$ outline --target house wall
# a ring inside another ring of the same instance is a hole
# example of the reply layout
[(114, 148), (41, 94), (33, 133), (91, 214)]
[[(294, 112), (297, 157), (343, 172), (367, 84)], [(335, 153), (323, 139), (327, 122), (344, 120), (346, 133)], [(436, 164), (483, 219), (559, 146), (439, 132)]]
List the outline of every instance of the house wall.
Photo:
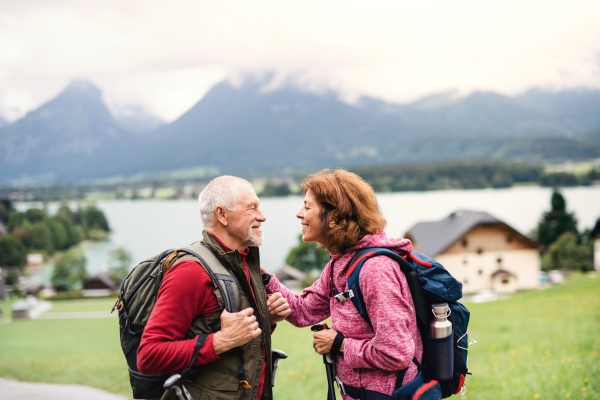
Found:
[(483, 250), (480, 255), (478, 252), (445, 253), (435, 257), (454, 277), (463, 283), (463, 293), (472, 293), (487, 289), (492, 289), (492, 274), (500, 269), (507, 271), (516, 276), (516, 290), (537, 288), (539, 284), (540, 258), (536, 248), (511, 250)]
[(492, 225), (480, 225), (475, 227), (460, 239), (444, 251), (444, 254), (448, 254), (470, 252), (476, 252), (480, 250), (484, 251), (507, 250), (517, 250), (530, 249), (534, 248), (529, 241), (520, 234), (503, 224), (496, 224)]

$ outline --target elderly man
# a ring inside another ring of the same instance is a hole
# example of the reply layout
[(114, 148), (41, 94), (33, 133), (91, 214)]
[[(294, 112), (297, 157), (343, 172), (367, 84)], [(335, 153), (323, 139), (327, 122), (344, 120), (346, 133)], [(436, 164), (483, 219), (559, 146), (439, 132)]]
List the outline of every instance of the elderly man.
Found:
[[(160, 287), (156, 304), (144, 331), (137, 355), (138, 370), (144, 374), (163, 374), (183, 370), (197, 351), (193, 365), (200, 368), (186, 385), (194, 400), (224, 398), (251, 400), (272, 399), (271, 376), (271, 334), (276, 323), (285, 319), (291, 312), (286, 300), (278, 293), (269, 296), (269, 308), (260, 271), (258, 246), (263, 242), (261, 224), (267, 220), (260, 209), (260, 202), (249, 182), (237, 177), (223, 176), (212, 180), (199, 195), (199, 208), (204, 227), (202, 245), (209, 248), (216, 257), (237, 279), (241, 293), (241, 311), (229, 313), (224, 307), (223, 294), (218, 291), (206, 270), (188, 256), (166, 261), (172, 263)], [(200, 349), (196, 350), (197, 336), (209, 334)], [(167, 390), (162, 399), (174, 398), (174, 394)], [(239, 380), (241, 364), (246, 379)], [(220, 331), (212, 332), (220, 320)]]

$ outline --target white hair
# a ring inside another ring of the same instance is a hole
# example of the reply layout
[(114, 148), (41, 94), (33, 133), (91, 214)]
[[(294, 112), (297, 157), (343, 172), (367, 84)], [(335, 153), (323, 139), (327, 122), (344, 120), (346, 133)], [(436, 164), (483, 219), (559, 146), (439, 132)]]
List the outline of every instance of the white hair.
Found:
[(210, 229), (214, 227), (215, 219), (215, 210), (217, 206), (221, 206), (230, 211), (241, 201), (241, 196), (239, 188), (240, 185), (247, 185), (251, 187), (250, 183), (242, 178), (224, 175), (214, 179), (203, 189), (198, 198), (199, 209), (202, 222), (205, 229)]

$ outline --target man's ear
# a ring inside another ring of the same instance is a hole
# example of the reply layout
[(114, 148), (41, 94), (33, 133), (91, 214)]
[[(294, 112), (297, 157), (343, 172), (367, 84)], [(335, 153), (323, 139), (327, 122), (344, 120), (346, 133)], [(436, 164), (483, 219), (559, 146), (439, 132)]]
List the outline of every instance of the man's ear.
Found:
[(215, 209), (215, 216), (218, 222), (222, 224), (223, 226), (227, 226), (228, 225), (227, 214), (227, 209), (226, 209), (222, 206), (217, 206)]

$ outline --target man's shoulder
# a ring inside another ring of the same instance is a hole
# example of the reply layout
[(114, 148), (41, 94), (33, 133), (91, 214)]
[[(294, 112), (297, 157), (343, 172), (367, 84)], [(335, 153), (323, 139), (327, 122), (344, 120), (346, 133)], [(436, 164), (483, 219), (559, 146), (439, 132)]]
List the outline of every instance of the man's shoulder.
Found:
[(172, 279), (176, 279), (180, 280), (184, 279), (199, 280), (212, 280), (205, 270), (198, 262), (192, 260), (184, 259), (175, 262), (170, 268), (164, 278), (168, 277)]

